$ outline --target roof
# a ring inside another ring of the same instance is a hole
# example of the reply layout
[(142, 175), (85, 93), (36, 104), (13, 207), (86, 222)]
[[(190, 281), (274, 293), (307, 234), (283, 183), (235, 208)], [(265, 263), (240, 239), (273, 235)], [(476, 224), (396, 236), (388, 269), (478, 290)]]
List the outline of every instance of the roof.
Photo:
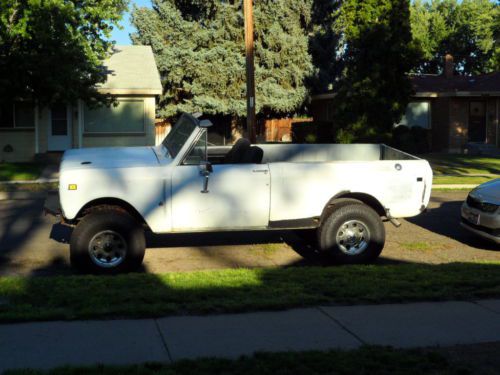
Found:
[(139, 46), (133, 45), (127, 46), (118, 45), (114, 46), (112, 55), (103, 63), (108, 72), (108, 78), (106, 82), (99, 86), (99, 91), (104, 93), (115, 94), (130, 94), (153, 95), (159, 95), (163, 92), (159, 74), (151, 47), (149, 46)]
[[(471, 96), (500, 96), (500, 71), (474, 76), (454, 76), (449, 78), (442, 75), (416, 75), (410, 77), (415, 91), (414, 97), (441, 97), (460, 96), (464, 97)], [(313, 97), (314, 100), (331, 99), (336, 95), (335, 91), (317, 95)]]
[(494, 96), (500, 96), (500, 71), (491, 73), (474, 76), (454, 76), (448, 78), (442, 75), (420, 75), (411, 77), (412, 82), (417, 96), (424, 97), (451, 96), (483, 96), (487, 95)]

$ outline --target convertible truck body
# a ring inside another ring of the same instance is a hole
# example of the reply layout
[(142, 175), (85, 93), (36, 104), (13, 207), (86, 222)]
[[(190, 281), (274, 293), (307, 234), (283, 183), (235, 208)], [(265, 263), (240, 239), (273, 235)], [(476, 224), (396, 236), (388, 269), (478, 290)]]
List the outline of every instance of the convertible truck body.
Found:
[(432, 172), (427, 162), (410, 156), (382, 145), (287, 145), (259, 145), (264, 151), (263, 164), (216, 164), (210, 177), (208, 193), (201, 193), (204, 178), (200, 173), (198, 165), (183, 165), (169, 157), (159, 158), (156, 154), (165, 152), (160, 148), (121, 148), (73, 150), (66, 152), (61, 164), (60, 197), (64, 216), (69, 220), (75, 219), (85, 206), (94, 201), (114, 199), (126, 202), (138, 212), (153, 232), (157, 233), (243, 229), (262, 229), (279, 226), (286, 227), (304, 226), (310, 219), (320, 217), (325, 207), (332, 198), (350, 193), (363, 194), (372, 197), (394, 218), (410, 217), (419, 214), (428, 204), (432, 182)]
[(191, 115), (184, 115), (163, 144), (155, 147), (87, 149), (70, 150), (65, 153), (61, 163), (59, 194), (63, 221), (76, 226), (95, 207), (117, 207), (157, 233), (239, 230), (292, 229), (319, 228), (330, 207), (340, 200), (349, 199), (369, 206), (382, 218), (389, 219), (415, 216), (424, 211), (429, 201), (432, 183), (432, 171), (428, 162), (384, 145), (368, 144), (345, 145), (341, 144), (267, 144), (252, 146), (244, 142), (231, 147), (208, 146), (206, 140), (206, 127)]

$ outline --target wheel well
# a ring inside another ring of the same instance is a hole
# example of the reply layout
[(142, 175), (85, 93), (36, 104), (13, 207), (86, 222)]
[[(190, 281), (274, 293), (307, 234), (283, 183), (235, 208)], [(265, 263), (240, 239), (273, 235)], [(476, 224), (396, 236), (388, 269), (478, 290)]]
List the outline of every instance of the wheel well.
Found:
[(384, 207), (378, 200), (369, 194), (361, 193), (344, 192), (337, 195), (330, 200), (325, 207), (321, 216), (322, 220), (331, 210), (331, 209), (340, 203), (352, 201), (353, 202), (361, 202), (367, 205), (373, 209), (382, 217), (387, 215), (386, 209)]
[(76, 217), (76, 221), (93, 211), (101, 209), (113, 209), (119, 211), (128, 213), (130, 215), (140, 223), (145, 224), (145, 221), (141, 214), (131, 205), (125, 201), (117, 198), (101, 198), (89, 202), (81, 208)]

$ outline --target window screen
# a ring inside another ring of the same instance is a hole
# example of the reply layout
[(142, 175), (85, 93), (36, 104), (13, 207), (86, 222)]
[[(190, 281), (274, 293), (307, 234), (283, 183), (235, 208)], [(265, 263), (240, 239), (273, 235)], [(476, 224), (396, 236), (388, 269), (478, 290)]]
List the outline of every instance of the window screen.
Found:
[(62, 136), (67, 135), (68, 130), (67, 129), (67, 108), (66, 104), (60, 103), (61, 104), (56, 104), (51, 107), (51, 134), (54, 136)]
[(84, 117), (85, 131), (95, 133), (140, 133), (144, 132), (144, 100), (121, 100), (116, 104), (109, 107), (103, 106), (95, 108), (91, 108), (85, 107)]
[(13, 128), (14, 124), (13, 117), (13, 109), (14, 107), (12, 103), (0, 103), (0, 128)]
[(405, 125), (411, 127), (416, 126), (424, 128), (430, 128), (430, 102), (410, 102), (407, 107), (405, 114), (397, 125)]

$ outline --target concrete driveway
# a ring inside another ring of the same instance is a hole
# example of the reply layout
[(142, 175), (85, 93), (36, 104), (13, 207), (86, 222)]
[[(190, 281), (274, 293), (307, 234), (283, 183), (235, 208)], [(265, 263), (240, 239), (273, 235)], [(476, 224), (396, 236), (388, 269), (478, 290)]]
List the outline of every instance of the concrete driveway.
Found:
[[(291, 232), (232, 232), (230, 233), (175, 235), (148, 235), (148, 245), (143, 270), (147, 272), (166, 272), (239, 267), (264, 267), (314, 265), (321, 263), (312, 251)], [(466, 262), (474, 260), (493, 260), (500, 261), (500, 249), (496, 245), (475, 237), (467, 232), (459, 226), (459, 209), (468, 192), (434, 192), (428, 212), (412, 219), (402, 221), (403, 225), (398, 229), (386, 222), (387, 242), (379, 263), (429, 263)], [(68, 245), (61, 242), (69, 238), (70, 232), (62, 226), (54, 226), (55, 220), (42, 214), (43, 200), (25, 200), (23, 201), (0, 201), (0, 275), (35, 275), (70, 274)]]

